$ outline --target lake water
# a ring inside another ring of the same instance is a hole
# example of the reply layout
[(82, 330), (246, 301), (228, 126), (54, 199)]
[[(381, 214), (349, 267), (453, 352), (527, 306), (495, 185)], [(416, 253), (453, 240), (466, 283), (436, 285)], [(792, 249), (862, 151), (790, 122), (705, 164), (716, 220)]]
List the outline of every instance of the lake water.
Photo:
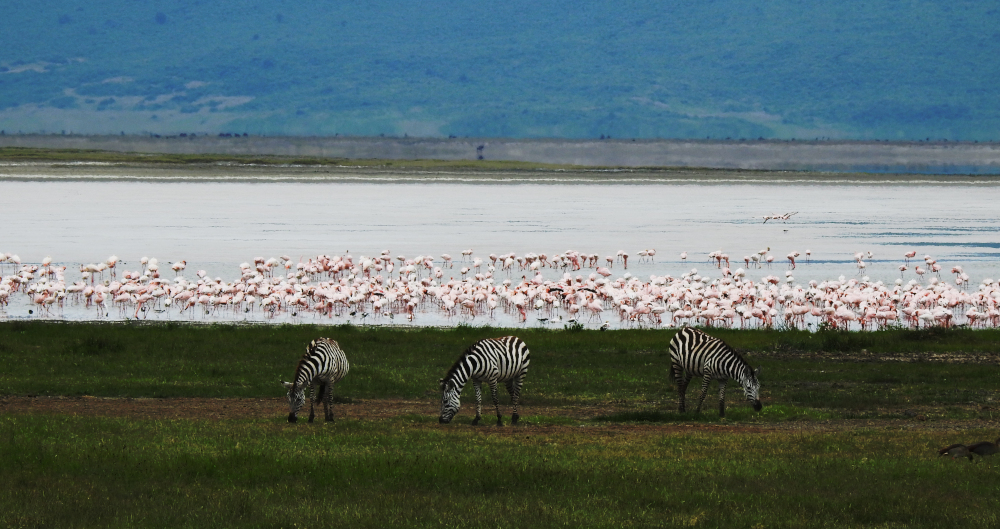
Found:
[[(461, 173), (353, 175), (349, 170), (334, 179), (307, 179), (274, 171), (265, 178), (241, 178), (238, 167), (214, 178), (188, 178), (185, 174), (131, 175), (89, 168), (86, 172), (0, 169), (0, 208), (4, 221), (0, 252), (18, 254), (23, 263), (37, 263), (47, 256), (68, 267), (67, 281), (79, 280), (78, 266), (118, 255), (124, 262), (119, 268), (135, 269), (141, 256), (155, 257), (163, 264), (186, 259), (188, 277), (201, 268), (228, 281), (239, 277), (238, 263), (282, 255), (306, 259), (321, 254), (377, 255), (384, 250), (404, 256), (452, 254), (458, 263), (465, 248), (484, 259), (490, 253), (561, 253), (570, 249), (603, 257), (623, 250), (632, 256), (628, 272), (638, 276), (680, 274), (693, 268), (713, 278), (721, 273), (707, 262), (708, 253), (720, 250), (731, 256), (731, 268), (744, 267), (743, 257), (768, 248), (775, 259), (771, 269), (749, 270), (748, 276), (785, 273), (788, 253), (798, 251), (796, 282), (859, 276), (853, 254), (865, 252), (867, 276), (889, 282), (901, 276), (898, 268), (906, 251), (932, 255), (944, 268), (943, 277), (953, 265), (962, 265), (975, 284), (987, 277), (1000, 277), (1000, 186), (993, 179), (803, 178), (794, 173), (759, 181), (712, 176), (704, 178), (652, 179), (594, 174), (532, 179), (517, 174), (467, 175)], [(7, 307), (6, 317), (22, 317), (27, 301)], [(639, 250), (656, 249), (655, 262), (639, 263)], [(795, 212), (788, 220), (763, 220), (762, 216)], [(63, 317), (73, 319), (90, 317), (68, 311)], [(543, 272), (557, 278), (561, 271)], [(457, 268), (446, 271), (459, 278)]]

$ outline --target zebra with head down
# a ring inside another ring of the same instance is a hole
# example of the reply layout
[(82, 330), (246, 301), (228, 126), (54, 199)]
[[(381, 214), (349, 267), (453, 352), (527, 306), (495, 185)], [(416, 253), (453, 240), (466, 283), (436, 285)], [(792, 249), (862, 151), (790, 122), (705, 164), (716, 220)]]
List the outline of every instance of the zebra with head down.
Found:
[(763, 408), (759, 398), (759, 368), (754, 370), (742, 356), (721, 340), (713, 337), (695, 328), (685, 327), (676, 333), (669, 343), (669, 349), (671, 360), (671, 372), (678, 385), (679, 399), (678, 412), (685, 412), (685, 393), (693, 376), (701, 376), (703, 380), (697, 411), (700, 412), (711, 380), (719, 380), (719, 409), (720, 417), (725, 417), (725, 393), (727, 380), (735, 379), (743, 388), (746, 399), (751, 402), (755, 411), (759, 411)]
[(503, 382), (512, 399), (513, 413), (511, 419), (512, 425), (519, 421), (518, 407), (520, 391), (529, 363), (529, 350), (522, 340), (514, 336), (506, 337), (482, 340), (469, 347), (448, 371), (445, 377), (439, 380), (442, 396), (440, 423), (449, 423), (460, 408), (460, 395), (466, 383), (471, 379), (474, 385), (476, 397), (476, 416), (472, 424), (478, 424), (481, 418), (482, 401), (481, 396), (481, 385), (484, 380), (489, 384), (497, 416), (497, 426), (503, 426), (502, 417), (499, 410), (498, 383)]
[(311, 342), (298, 364), (293, 382), (282, 382), (287, 391), (289, 409), (288, 422), (297, 422), (297, 414), (304, 404), (306, 387), (312, 387), (312, 397), (308, 422), (312, 423), (314, 419), (314, 405), (323, 400), (325, 421), (333, 421), (332, 394), (334, 384), (340, 381), (349, 372), (349, 364), (344, 353), (333, 339), (320, 338)]

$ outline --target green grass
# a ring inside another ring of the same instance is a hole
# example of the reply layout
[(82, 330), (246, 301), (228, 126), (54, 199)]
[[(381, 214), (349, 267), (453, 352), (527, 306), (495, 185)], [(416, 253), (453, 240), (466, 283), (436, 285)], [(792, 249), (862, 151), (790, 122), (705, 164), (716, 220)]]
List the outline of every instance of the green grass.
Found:
[[(289, 425), (280, 419), (250, 421), (144, 420), (15, 415), (0, 418), (0, 525), (7, 527), (521, 527), (583, 526), (588, 527), (986, 527), (998, 524), (997, 459), (971, 463), (937, 458), (934, 449), (950, 440), (946, 433), (876, 431), (743, 434), (695, 432), (621, 432), (589, 428), (508, 427), (503, 429), (411, 424), (400, 421), (341, 420), (334, 425)], [(991, 438), (991, 431), (966, 434)]]
[[(7, 413), (0, 420), (0, 527), (558, 527), (989, 527), (998, 524), (998, 458), (969, 463), (935, 457), (940, 445), (995, 439), (996, 365), (875, 360), (879, 354), (915, 355), (931, 352), (996, 355), (996, 331), (862, 333), (856, 338), (824, 333), (714, 331), (761, 366), (765, 409), (755, 414), (732, 387), (725, 421), (716, 416), (714, 385), (704, 414), (678, 415), (665, 352), (672, 330), (580, 331), (482, 329), (401, 329), (314, 326), (160, 325), (7, 322), (0, 324), (0, 393), (129, 397), (281, 397), (278, 381), (289, 377), (308, 340), (325, 335), (338, 340), (352, 362), (351, 372), (335, 390), (338, 397), (354, 399), (400, 398), (438, 400), (436, 381), (467, 345), (480, 338), (515, 332), (530, 345), (532, 356), (520, 426), (469, 426), (471, 391), (466, 392), (464, 418), (444, 427), (432, 415), (408, 414), (381, 419), (340, 418), (336, 423), (288, 424), (282, 414), (262, 419), (166, 419), (142, 416), (123, 418)], [(602, 417), (579, 419), (533, 412), (532, 405), (614, 404)], [(902, 419), (912, 407), (928, 417), (928, 423), (898, 421), (879, 429), (866, 428), (867, 419)], [(818, 433), (809, 425), (832, 419), (859, 419), (858, 428)], [(981, 430), (953, 432), (947, 419), (983, 420)], [(938, 422), (935, 428), (898, 428)]]
[[(532, 351), (532, 361), (524, 392), (524, 404), (609, 404), (671, 410), (677, 402), (666, 349), (673, 330), (571, 331), (459, 327), (451, 329), (386, 329), (346, 325), (327, 327), (310, 325), (268, 326), (156, 324), (150, 325), (25, 322), (0, 323), (0, 394), (81, 395), (116, 397), (265, 397), (282, 395), (278, 381), (291, 379), (297, 361), (312, 338), (329, 335), (341, 344), (351, 363), (351, 373), (336, 387), (337, 396), (365, 399), (383, 398), (438, 399), (437, 381), (467, 346), (481, 338), (515, 333), (524, 339)], [(762, 396), (766, 406), (780, 405), (853, 417), (894, 414), (916, 407), (959, 407), (961, 416), (991, 418), (993, 403), (1000, 401), (995, 365), (967, 363), (862, 361), (885, 353), (905, 357), (930, 352), (987, 355), (998, 354), (1000, 333), (993, 331), (887, 331), (842, 338), (842, 333), (712, 330), (715, 334), (743, 352), (753, 365), (761, 367)], [(727, 400), (731, 410), (752, 417), (739, 389), (731, 382)], [(704, 408), (715, 415), (716, 385), (712, 384)], [(696, 399), (701, 385), (693, 382), (688, 399)]]

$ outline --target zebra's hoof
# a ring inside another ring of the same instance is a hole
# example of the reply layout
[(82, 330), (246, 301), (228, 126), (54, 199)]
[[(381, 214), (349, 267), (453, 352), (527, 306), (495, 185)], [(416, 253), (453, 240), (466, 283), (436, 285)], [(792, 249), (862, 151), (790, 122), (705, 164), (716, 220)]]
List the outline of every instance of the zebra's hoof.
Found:
[(511, 418), (511, 422), (514, 426), (515, 425), (518, 423), (519, 419), (519, 415), (516, 413), (514, 413)]
[(481, 418), (482, 417), (477, 416), (477, 418), (476, 416), (472, 422), (472, 425), (478, 425)]
[(503, 426), (502, 417), (503, 416), (498, 416), (497, 425), (497, 426), (501, 427)]

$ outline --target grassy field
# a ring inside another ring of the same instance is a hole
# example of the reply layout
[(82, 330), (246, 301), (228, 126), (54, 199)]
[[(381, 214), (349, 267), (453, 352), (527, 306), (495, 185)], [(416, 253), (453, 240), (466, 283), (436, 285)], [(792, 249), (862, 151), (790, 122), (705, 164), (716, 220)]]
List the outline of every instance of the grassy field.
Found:
[(786, 433), (626, 432), (597, 428), (568, 429), (443, 427), (403, 421), (341, 421), (333, 425), (289, 425), (278, 420), (250, 421), (135, 420), (100, 418), (6, 416), (0, 419), (0, 525), (11, 527), (671, 527), (988, 527), (998, 524), (997, 459), (974, 464), (934, 458), (932, 448), (948, 441), (944, 434), (861, 430), (835, 433)]
[[(338, 340), (352, 362), (351, 374), (335, 389), (341, 400), (411, 399), (432, 405), (440, 398), (435, 383), (466, 346), (479, 338), (515, 332), (532, 348), (532, 364), (525, 386), (522, 426), (471, 427), (471, 390), (455, 424), (439, 426), (433, 413), (374, 418), (339, 415), (338, 422), (289, 425), (280, 412), (271, 417), (180, 419), (16, 412), (0, 415), (0, 527), (294, 527), (298, 526), (589, 527), (984, 527), (997, 525), (999, 460), (956, 461), (936, 457), (936, 447), (996, 438), (997, 359), (1000, 333), (989, 331), (887, 331), (874, 333), (713, 331), (762, 367), (763, 412), (754, 413), (731, 384), (727, 420), (718, 419), (712, 389), (706, 414), (676, 415), (666, 347), (673, 330), (583, 331), (536, 329), (402, 329), (306, 326), (154, 325), (7, 322), (0, 325), (0, 395), (91, 395), (105, 397), (209, 397), (278, 398), (308, 340), (323, 335)], [(590, 406), (606, 410), (584, 420), (533, 412), (532, 408)]]
[[(642, 409), (672, 410), (676, 401), (666, 349), (673, 330), (572, 331), (539, 329), (509, 330), (471, 327), (396, 329), (337, 326), (156, 325), (0, 322), (0, 356), (5, 367), (0, 373), (0, 394), (85, 395), (108, 397), (254, 397), (282, 395), (278, 381), (291, 379), (296, 363), (310, 340), (321, 335), (337, 339), (352, 363), (350, 376), (337, 386), (337, 395), (355, 398), (438, 398), (437, 381), (466, 347), (478, 339), (517, 332), (530, 346), (533, 359), (524, 392), (524, 404), (612, 404)], [(761, 420), (812, 417), (855, 418), (897, 414), (914, 407), (937, 407), (936, 412), (959, 416), (992, 415), (992, 411), (975, 410), (1000, 399), (995, 380), (996, 368), (975, 363), (926, 361), (928, 354), (1000, 358), (1000, 331), (886, 331), (866, 333), (787, 331), (712, 331), (745, 354), (752, 364), (761, 367), (763, 414), (752, 413), (742, 402), (742, 393), (733, 387), (729, 394), (735, 418)], [(889, 355), (897, 361), (879, 361)]]

